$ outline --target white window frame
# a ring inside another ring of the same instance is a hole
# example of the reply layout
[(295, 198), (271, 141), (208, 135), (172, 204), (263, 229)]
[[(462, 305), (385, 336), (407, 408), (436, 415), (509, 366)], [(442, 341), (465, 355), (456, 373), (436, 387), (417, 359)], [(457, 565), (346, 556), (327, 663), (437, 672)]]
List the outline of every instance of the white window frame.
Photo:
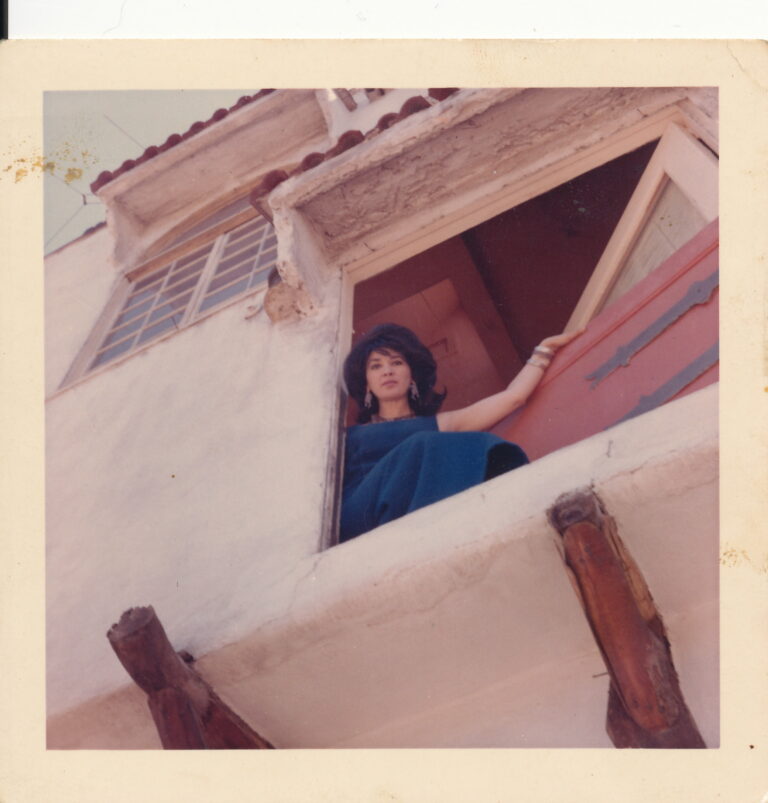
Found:
[[(171, 258), (167, 258), (158, 264), (157, 258), (121, 278), (109, 301), (84, 345), (61, 384), (62, 388), (80, 379), (90, 377), (127, 359), (153, 345), (232, 304), (245, 298), (266, 291), (269, 273), (278, 260), (275, 250), (275, 260), (262, 267), (263, 277), (257, 284), (222, 300), (201, 311), (200, 307), (206, 297), (231, 234), (248, 223), (258, 222), (258, 215), (253, 214), (245, 220), (239, 219), (230, 222), (230, 227), (212, 236), (213, 243), (179, 322), (176, 326), (95, 366), (91, 366), (124, 306), (136, 283), (168, 267), (205, 246), (205, 243), (194, 242)], [(255, 262), (262, 254), (264, 244), (271, 234), (277, 239), (277, 234), (270, 221), (264, 220), (264, 233), (253, 256)]]
[(566, 330), (582, 328), (600, 311), (646, 224), (659, 197), (669, 181), (674, 183), (708, 223), (718, 217), (718, 161), (712, 152), (674, 123), (669, 123), (656, 148), (609, 241), (568, 321)]

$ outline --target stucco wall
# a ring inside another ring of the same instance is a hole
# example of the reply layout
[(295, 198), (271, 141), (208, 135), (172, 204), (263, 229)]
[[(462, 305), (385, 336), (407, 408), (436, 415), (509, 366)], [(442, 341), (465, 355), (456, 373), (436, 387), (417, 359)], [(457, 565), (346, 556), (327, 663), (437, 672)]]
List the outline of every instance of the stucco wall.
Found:
[[(310, 319), (284, 327), (272, 325), (263, 311), (246, 321), (243, 311), (255, 298), (248, 297), (61, 392), (49, 401), (47, 415), (47, 643), (49, 712), (56, 712), (123, 683), (125, 676), (105, 638), (106, 629), (130, 606), (153, 603), (163, 620), (184, 633), (191, 649), (201, 653), (239, 637), (274, 586), (299, 560), (318, 549), (332, 403), (337, 393), (334, 374), (335, 314), (331, 303)], [(106, 281), (77, 306), (67, 305), (49, 321), (51, 372), (57, 377), (97, 312)], [(56, 293), (64, 286), (73, 296), (98, 273), (93, 242), (68, 248), (68, 264), (58, 266)]]
[[(245, 602), (246, 612), (231, 606), (228, 633), (251, 620), (251, 633), (198, 660), (197, 669), (237, 712), (280, 747), (401, 746), (609, 746), (604, 729), (607, 694), (605, 669), (555, 546), (545, 511), (559, 493), (591, 484), (617, 522), (619, 533), (642, 569), (667, 626), (684, 694), (708, 746), (718, 745), (717, 520), (717, 388), (712, 386), (469, 490), (323, 553), (301, 558), (271, 586), (267, 600), (257, 587), (232, 587), (223, 572), (210, 572), (209, 580)], [(50, 722), (50, 747), (156, 747), (148, 712), (138, 704), (135, 689), (127, 685), (122, 692), (65, 714)], [(195, 635), (185, 621), (173, 621), (160, 610), (174, 647), (184, 648)]]
[(46, 397), (56, 391), (105, 306), (118, 280), (112, 257), (112, 240), (105, 226), (79, 240), (60, 249), (45, 260), (45, 359)]

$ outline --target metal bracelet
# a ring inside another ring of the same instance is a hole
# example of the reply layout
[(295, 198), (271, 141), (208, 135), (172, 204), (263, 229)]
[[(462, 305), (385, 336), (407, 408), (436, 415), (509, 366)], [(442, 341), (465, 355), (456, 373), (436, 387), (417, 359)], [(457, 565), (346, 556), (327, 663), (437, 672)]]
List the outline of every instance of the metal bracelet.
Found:
[(552, 359), (546, 358), (541, 355), (535, 353), (527, 360), (527, 364), (529, 364), (544, 370), (549, 367), (551, 360)]

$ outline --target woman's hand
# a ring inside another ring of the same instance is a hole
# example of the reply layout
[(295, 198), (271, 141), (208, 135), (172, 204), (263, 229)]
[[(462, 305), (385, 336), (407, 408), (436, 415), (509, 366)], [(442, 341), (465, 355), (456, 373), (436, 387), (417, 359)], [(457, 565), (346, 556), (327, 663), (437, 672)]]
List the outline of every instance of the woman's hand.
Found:
[(550, 348), (556, 351), (566, 345), (579, 336), (585, 331), (586, 327), (582, 327), (581, 329), (574, 331), (564, 333), (546, 338), (539, 345)]

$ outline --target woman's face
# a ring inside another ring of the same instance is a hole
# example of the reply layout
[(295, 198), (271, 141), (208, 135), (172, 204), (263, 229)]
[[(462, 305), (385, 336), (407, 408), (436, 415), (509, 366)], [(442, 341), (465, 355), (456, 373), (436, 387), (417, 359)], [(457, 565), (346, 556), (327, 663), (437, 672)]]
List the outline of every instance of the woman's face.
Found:
[(369, 356), (366, 363), (366, 379), (368, 388), (379, 401), (395, 401), (407, 396), (412, 379), (411, 369), (404, 357), (397, 351), (384, 349), (379, 351), (373, 351)]

